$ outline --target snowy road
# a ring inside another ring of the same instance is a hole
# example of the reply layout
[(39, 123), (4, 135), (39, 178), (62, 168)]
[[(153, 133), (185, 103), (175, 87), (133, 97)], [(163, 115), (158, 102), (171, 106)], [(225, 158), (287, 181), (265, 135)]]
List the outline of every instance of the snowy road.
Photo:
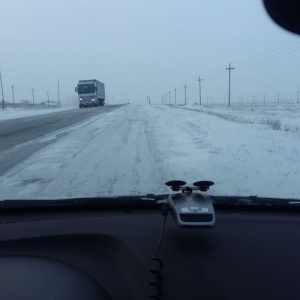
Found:
[[(191, 183), (198, 180), (213, 180), (215, 185), (211, 190), (211, 194), (248, 195), (300, 198), (298, 186), (300, 179), (298, 171), (300, 164), (299, 136), (291, 132), (274, 131), (263, 125), (255, 124), (242, 124), (228, 121), (218, 117), (199, 112), (164, 106), (140, 106), (128, 105), (69, 128), (62, 138), (43, 148), (0, 177), (0, 199), (41, 198), (52, 198), (157, 193), (165, 193), (169, 191), (163, 183), (172, 179), (181, 179)], [(48, 134), (47, 139), (53, 139), (56, 133)]]
[(58, 112), (41, 115), (25, 117), (16, 119), (8, 120), (0, 120), (0, 136), (1, 142), (0, 147), (0, 151), (2, 151), (17, 145), (31, 141), (47, 134), (87, 119), (100, 113), (106, 112), (115, 108), (112, 106), (107, 106), (100, 110), (98, 109), (89, 109), (81, 110), (77, 109), (65, 111), (58, 111)]
[[(83, 110), (75, 109), (63, 111), (58, 111), (46, 114), (26, 116), (27, 111), (16, 111), (15, 116), (25, 114), (25, 116), (14, 119), (9, 119), (5, 120), (6, 114), (1, 111), (1, 117), (5, 119), (0, 121), (0, 176), (5, 172), (35, 152), (58, 139), (69, 132), (68, 126), (87, 120), (94, 116), (111, 111), (118, 108), (120, 106), (106, 106), (99, 109), (85, 109)], [(31, 112), (36, 114), (45, 113), (46, 109), (33, 111)], [(50, 133), (55, 133), (55, 138), (48, 139)], [(12, 117), (14, 113), (7, 113), (8, 117)]]

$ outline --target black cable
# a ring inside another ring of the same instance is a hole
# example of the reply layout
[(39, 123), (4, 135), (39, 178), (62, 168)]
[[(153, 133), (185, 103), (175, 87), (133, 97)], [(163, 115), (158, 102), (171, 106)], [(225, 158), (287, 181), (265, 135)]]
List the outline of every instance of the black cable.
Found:
[(161, 284), (162, 276), (161, 272), (163, 268), (163, 263), (161, 259), (157, 257), (160, 247), (161, 246), (165, 228), (168, 212), (168, 205), (163, 203), (162, 208), (162, 214), (164, 217), (163, 223), (160, 235), (157, 246), (152, 257), (151, 256), (151, 261), (156, 263), (157, 265), (156, 267), (151, 268), (150, 273), (154, 276), (154, 280), (149, 282), (150, 285), (155, 288), (155, 294), (149, 294), (148, 297), (152, 299), (159, 300), (162, 294)]
[[(164, 218), (162, 228), (159, 239), (156, 249), (154, 252), (153, 256), (151, 257), (156, 257), (159, 251), (161, 245), (164, 232), (166, 221), (168, 213), (167, 213), (166, 209), (169, 209), (167, 208), (169, 207), (165, 208), (162, 207), (163, 214)], [(163, 206), (168, 206), (164, 204), (163, 204)]]

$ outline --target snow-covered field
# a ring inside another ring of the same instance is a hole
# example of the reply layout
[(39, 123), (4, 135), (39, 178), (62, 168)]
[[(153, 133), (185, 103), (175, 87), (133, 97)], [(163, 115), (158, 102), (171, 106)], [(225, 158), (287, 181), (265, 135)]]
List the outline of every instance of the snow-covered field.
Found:
[(23, 117), (27, 117), (31, 116), (38, 115), (46, 114), (54, 112), (69, 110), (77, 108), (77, 104), (76, 106), (71, 104), (56, 108), (48, 108), (46, 107), (42, 109), (40, 108), (10, 108), (0, 109), (0, 120), (15, 119)]
[(235, 104), (230, 107), (226, 106), (207, 105), (201, 106), (191, 106), (187, 109), (195, 110), (218, 116), (231, 121), (243, 123), (268, 124), (272, 126), (273, 124), (280, 127), (280, 130), (291, 131), (300, 131), (300, 103), (250, 103), (246, 104)]
[[(300, 132), (297, 127), (300, 122), (299, 105), (294, 105), (294, 110), (283, 105), (273, 106), (238, 106), (230, 108), (222, 107), (172, 107), (160, 105), (127, 105), (98, 117), (93, 117), (92, 121), (76, 125), (76, 129), (69, 128), (69, 134), (36, 153), (0, 177), (0, 199), (33, 198), (52, 198), (157, 193), (166, 193), (169, 189), (163, 185), (167, 180), (178, 179), (184, 180), (190, 183), (200, 180), (210, 180), (216, 183), (210, 190), (210, 194), (219, 195), (254, 195), (287, 198), (300, 198), (299, 184), (300, 180)], [(272, 123), (262, 122), (262, 118), (280, 120), (281, 124), (280, 130), (274, 130)], [(54, 133), (44, 137), (51, 139)]]

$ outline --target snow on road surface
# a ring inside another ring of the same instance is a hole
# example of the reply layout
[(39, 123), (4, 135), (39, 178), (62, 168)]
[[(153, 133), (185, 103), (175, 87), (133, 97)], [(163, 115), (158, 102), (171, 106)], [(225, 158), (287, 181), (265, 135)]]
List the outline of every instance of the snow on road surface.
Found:
[[(163, 184), (168, 180), (179, 179), (192, 183), (199, 180), (210, 180), (216, 182), (208, 193), (216, 195), (252, 195), (287, 198), (300, 198), (299, 184), (300, 180), (299, 168), (300, 164), (299, 132), (274, 130), (265, 124), (253, 124), (232, 122), (216, 116), (200, 112), (160, 105), (146, 105), (142, 106), (128, 105), (94, 118), (89, 122), (85, 122), (76, 125), (76, 130), (71, 126), (67, 135), (42, 149), (0, 177), (0, 199), (30, 199), (117, 195), (132, 195), (152, 193), (165, 193), (170, 190)], [(51, 138), (54, 133), (44, 138)]]

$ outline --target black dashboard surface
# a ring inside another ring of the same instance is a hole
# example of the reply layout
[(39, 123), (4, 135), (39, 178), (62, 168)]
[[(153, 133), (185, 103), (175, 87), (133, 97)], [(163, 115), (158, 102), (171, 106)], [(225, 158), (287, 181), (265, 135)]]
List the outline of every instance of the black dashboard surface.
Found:
[[(121, 210), (88, 210), (56, 209), (49, 212), (12, 212), (0, 214), (0, 292), (5, 290), (9, 296), (6, 274), (10, 274), (10, 281), (15, 278), (12, 290), (19, 290), (23, 299), (41, 299), (41, 292), (44, 299), (50, 299), (50, 291), (55, 291), (53, 299), (59, 299), (59, 290), (65, 299), (148, 299), (149, 294), (156, 295), (157, 289), (149, 284), (154, 278), (149, 269), (157, 267), (157, 261), (150, 261), (160, 236), (163, 222), (161, 211), (153, 209)], [(299, 213), (275, 211), (243, 210), (237, 208), (233, 210), (216, 210), (216, 227), (211, 229), (181, 228), (176, 225), (172, 216), (168, 215), (162, 241), (158, 255), (163, 264), (160, 287), (162, 293), (160, 299), (300, 299), (299, 277), (300, 273), (300, 224)], [(79, 287), (83, 294), (74, 291)], [(45, 280), (41, 279), (39, 274), (43, 274)]]

